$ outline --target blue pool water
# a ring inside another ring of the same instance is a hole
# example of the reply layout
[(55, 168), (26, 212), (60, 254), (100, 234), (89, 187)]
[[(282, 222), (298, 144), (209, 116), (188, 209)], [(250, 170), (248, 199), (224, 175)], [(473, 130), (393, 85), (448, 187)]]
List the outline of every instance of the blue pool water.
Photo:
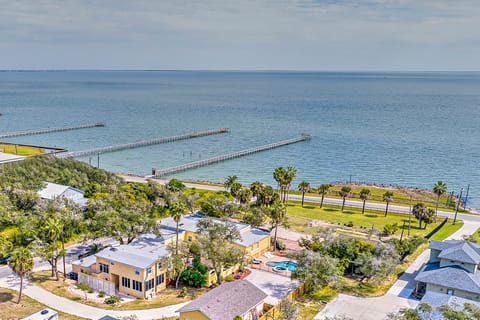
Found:
[(281, 267), (285, 268), (290, 272), (295, 270), (298, 266), (299, 265), (295, 262), (291, 261), (281, 261), (277, 262), (267, 262), (266, 265), (272, 267)]

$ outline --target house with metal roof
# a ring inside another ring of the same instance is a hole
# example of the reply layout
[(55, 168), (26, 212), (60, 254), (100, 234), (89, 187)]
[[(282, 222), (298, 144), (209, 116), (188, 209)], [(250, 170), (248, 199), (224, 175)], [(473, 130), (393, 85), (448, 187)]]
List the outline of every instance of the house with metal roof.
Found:
[(441, 242), (432, 240), (430, 243), (430, 255), (428, 263), (422, 269), (415, 278), (417, 282), (415, 291), (416, 295), (422, 297), (430, 292), (454, 296), (475, 301), (480, 301), (480, 273), (479, 269), (480, 261), (480, 245), (468, 241), (454, 240), (450, 240)]
[[(271, 238), (269, 233), (259, 229), (253, 228), (250, 225), (236, 221), (228, 220), (215, 219), (216, 222), (221, 223), (227, 223), (235, 226), (240, 234), (240, 239), (234, 241), (234, 244), (238, 246), (245, 254), (247, 258), (257, 257), (264, 253), (270, 249)], [(182, 216), (179, 222), (179, 228), (180, 238), (184, 241), (191, 242), (197, 239), (197, 225), (199, 221), (209, 217), (202, 214), (197, 213), (193, 214)], [(175, 232), (177, 223), (170, 217), (162, 219), (159, 223), (160, 227), (165, 232)]]
[(264, 302), (268, 295), (247, 280), (243, 280), (225, 283), (210, 291), (179, 309), (180, 316), (180, 320), (202, 320), (206, 319), (213, 320), (218, 320), (233, 319), (238, 316), (245, 320), (257, 319), (263, 314)]
[(49, 200), (53, 200), (57, 198), (65, 198), (72, 201), (77, 204), (83, 207), (87, 205), (87, 200), (84, 196), (84, 192), (78, 189), (72, 187), (49, 182), (46, 182), (46, 186), (38, 191), (38, 194), (40, 198)]

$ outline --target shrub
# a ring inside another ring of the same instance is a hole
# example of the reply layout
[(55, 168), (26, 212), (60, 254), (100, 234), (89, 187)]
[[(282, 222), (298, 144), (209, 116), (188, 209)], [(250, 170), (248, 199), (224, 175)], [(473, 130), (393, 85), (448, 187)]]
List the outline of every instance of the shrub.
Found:
[(387, 235), (391, 235), (395, 234), (398, 230), (399, 228), (397, 223), (393, 223), (395, 224), (386, 224), (383, 229), (383, 234)]
[(277, 249), (280, 250), (284, 250), (286, 249), (286, 245), (284, 243), (277, 239), (276, 244)]
[(178, 296), (181, 297), (186, 297), (188, 294), (188, 289), (185, 285), (183, 288), (182, 286), (182, 289)]
[(353, 227), (354, 225), (353, 221), (350, 221), (344, 224), (346, 227)]
[(83, 291), (87, 291), (89, 292), (94, 289), (87, 284), (83, 283), (78, 283), (77, 286), (77, 288)]
[(107, 294), (103, 291), (100, 291), (98, 295), (99, 298), (104, 298), (106, 295)]
[(96, 291), (92, 288), (90, 288), (86, 291), (89, 293), (93, 293)]
[(228, 282), (231, 282), (235, 280), (233, 275), (229, 275), (225, 277), (224, 280)]
[(118, 296), (113, 295), (109, 297), (104, 300), (105, 305), (106, 304), (110, 304), (109, 305), (115, 304), (121, 301), (121, 298)]

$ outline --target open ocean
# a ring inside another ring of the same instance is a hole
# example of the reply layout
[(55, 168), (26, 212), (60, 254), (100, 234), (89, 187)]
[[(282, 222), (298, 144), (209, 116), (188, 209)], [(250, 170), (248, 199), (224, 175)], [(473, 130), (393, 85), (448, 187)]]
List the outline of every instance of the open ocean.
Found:
[[(106, 122), (106, 127), (2, 139), (7, 142), (63, 147), (73, 151), (221, 127), (232, 128), (229, 133), (100, 155), (100, 167), (111, 171), (147, 175), (154, 168), (160, 169), (297, 136), (304, 132), (312, 134), (312, 140), (176, 174), (177, 178), (218, 182), (230, 175), (237, 175), (244, 184), (257, 180), (274, 185), (272, 173), (277, 166), (294, 165), (298, 171), (295, 187), (303, 179), (314, 185), (349, 180), (360, 182), (413, 186), (431, 189), (437, 180), (444, 180), (455, 193), (470, 184), (469, 206), (480, 207), (480, 73), (409, 73), (261, 72), (153, 71), (62, 71), (58, 72), (0, 72), (0, 132), (57, 127), (101, 121)], [(97, 165), (97, 157), (79, 159)]]

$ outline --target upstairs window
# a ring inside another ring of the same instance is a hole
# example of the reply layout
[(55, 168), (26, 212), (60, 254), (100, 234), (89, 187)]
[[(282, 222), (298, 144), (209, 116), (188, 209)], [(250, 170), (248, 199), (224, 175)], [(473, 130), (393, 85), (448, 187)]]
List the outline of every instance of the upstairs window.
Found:
[(100, 272), (107, 273), (109, 273), (109, 265), (107, 264), (99, 263), (99, 266)]

